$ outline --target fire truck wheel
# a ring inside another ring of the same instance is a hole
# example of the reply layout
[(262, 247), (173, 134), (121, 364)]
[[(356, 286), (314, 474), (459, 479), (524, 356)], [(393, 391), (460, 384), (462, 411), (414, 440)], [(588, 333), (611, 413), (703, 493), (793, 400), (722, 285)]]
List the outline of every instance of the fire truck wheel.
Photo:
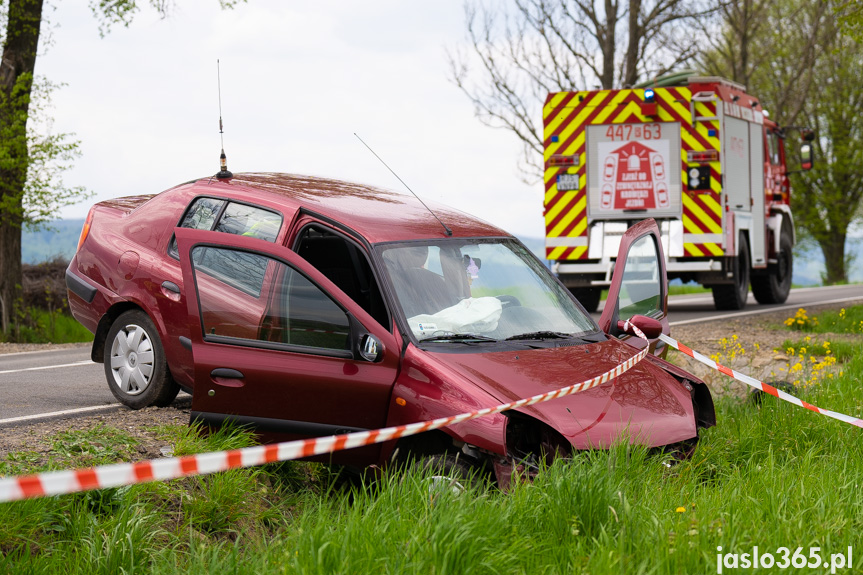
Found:
[(733, 272), (733, 284), (712, 286), (712, 291), (716, 310), (740, 310), (745, 307), (749, 291), (750, 269), (749, 246), (745, 235), (741, 233), (738, 242), (738, 253)]
[(780, 247), (775, 268), (770, 275), (752, 277), (752, 289), (755, 299), (761, 304), (785, 303), (789, 294), (792, 282), (793, 262), (792, 245), (791, 238), (786, 232), (780, 236)]
[(571, 292), (585, 309), (589, 313), (596, 312), (600, 301), (602, 288), (569, 288)]

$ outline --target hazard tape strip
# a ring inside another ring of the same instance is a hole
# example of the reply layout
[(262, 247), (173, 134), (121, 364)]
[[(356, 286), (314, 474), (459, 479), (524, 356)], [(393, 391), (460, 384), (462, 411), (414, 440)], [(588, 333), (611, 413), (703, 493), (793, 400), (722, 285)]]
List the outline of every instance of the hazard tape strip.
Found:
[(659, 339), (686, 355), (734, 379), (742, 382), (754, 388), (793, 404), (855, 426), (863, 428), (863, 419), (857, 418), (818, 407), (808, 403), (775, 387), (729, 368), (694, 350), (668, 336), (661, 334)]
[[(583, 382), (521, 400), (475, 411), (428, 421), (374, 430), (223, 451), (131, 463), (114, 464), (84, 469), (56, 471), (24, 476), (0, 478), (0, 503), (38, 497), (65, 494), (103, 488), (118, 487), (157, 480), (164, 481), (194, 475), (201, 475), (276, 462), (287, 461), (380, 443), (413, 435), (517, 408), (524, 407), (571, 395), (601, 385), (623, 374), (644, 358), (649, 351), (647, 346), (627, 361), (600, 375)], [(632, 328), (638, 337), (648, 340), (639, 329), (627, 323), (623, 329)]]

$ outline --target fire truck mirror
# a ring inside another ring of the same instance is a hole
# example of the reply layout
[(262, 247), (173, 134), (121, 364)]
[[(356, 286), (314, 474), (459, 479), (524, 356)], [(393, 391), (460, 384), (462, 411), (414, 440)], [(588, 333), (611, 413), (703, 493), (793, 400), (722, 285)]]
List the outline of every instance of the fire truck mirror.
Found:
[(804, 170), (811, 170), (813, 163), (813, 152), (812, 147), (809, 143), (805, 143), (800, 146), (800, 152), (801, 168)]

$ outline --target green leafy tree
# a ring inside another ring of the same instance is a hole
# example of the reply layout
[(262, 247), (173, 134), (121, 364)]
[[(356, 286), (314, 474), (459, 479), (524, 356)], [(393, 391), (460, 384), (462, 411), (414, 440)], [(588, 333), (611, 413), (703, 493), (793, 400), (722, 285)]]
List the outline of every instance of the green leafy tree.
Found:
[[(52, 84), (35, 80), (34, 73), (44, 16), (44, 0), (0, 0), (0, 39), (2, 43), (2, 57), (0, 61), (0, 324), (6, 332), (20, 296), (21, 272), (21, 226), (43, 222), (55, 213), (58, 208), (80, 199), (85, 192), (82, 188), (64, 186), (61, 174), (78, 155), (78, 143), (68, 134), (51, 134), (50, 119), (44, 114), (37, 114), (49, 99), (37, 97), (50, 95)], [(142, 5), (149, 5), (166, 17), (174, 5), (173, 0), (90, 0), (91, 10), (100, 23), (100, 30), (103, 35), (117, 24), (128, 26)], [(219, 0), (222, 8), (230, 8), (246, 0)]]
[(835, 13), (836, 13), (842, 32), (859, 43), (863, 43), (863, 0), (845, 0), (838, 3)]
[[(698, 60), (707, 73), (723, 75), (747, 85), (750, 92), (758, 96), (764, 107), (783, 125), (805, 125), (816, 130), (816, 162), (813, 171), (792, 174), (792, 207), (799, 236), (817, 243), (825, 258), (824, 283), (846, 282), (850, 261), (845, 251), (849, 227), (860, 221), (863, 163), (863, 122), (858, 112), (863, 102), (859, 79), (863, 73), (863, 45), (854, 41), (852, 34), (841, 34), (848, 25), (841, 22), (841, 17), (861, 17), (861, 2), (790, 0), (731, 0), (722, 7), (719, 33), (712, 36)], [(790, 138), (785, 145), (792, 154), (800, 141)], [(789, 130), (789, 137), (798, 134)]]
[(825, 258), (824, 282), (828, 284), (847, 282), (849, 268), (853, 262), (846, 250), (848, 231), (854, 224), (863, 222), (860, 211), (863, 206), (863, 120), (860, 114), (863, 104), (863, 90), (859, 81), (863, 75), (863, 45), (846, 35), (838, 34), (834, 22), (816, 69), (816, 87), (804, 107), (803, 116), (805, 123), (813, 127), (818, 137), (815, 141), (816, 159), (812, 172), (795, 174), (792, 198), (792, 208), (806, 234), (818, 243)]

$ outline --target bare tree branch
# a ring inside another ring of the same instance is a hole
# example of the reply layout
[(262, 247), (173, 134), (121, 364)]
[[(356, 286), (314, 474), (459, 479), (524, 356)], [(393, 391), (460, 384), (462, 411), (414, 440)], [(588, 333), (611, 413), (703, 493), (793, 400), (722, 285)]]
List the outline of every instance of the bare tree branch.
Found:
[(686, 30), (694, 21), (711, 17), (719, 0), (512, 0), (502, 8), (500, 3), (487, 4), (482, 0), (466, 0), (465, 9), (468, 49), (448, 50), (451, 80), (473, 103), (476, 115), (485, 125), (510, 131), (522, 142), (523, 152), (519, 168), (529, 182), (538, 179), (542, 170), (541, 106), (547, 93), (600, 87), (607, 89), (635, 84), (639, 79), (662, 73), (691, 59), (697, 47), (697, 37)]

